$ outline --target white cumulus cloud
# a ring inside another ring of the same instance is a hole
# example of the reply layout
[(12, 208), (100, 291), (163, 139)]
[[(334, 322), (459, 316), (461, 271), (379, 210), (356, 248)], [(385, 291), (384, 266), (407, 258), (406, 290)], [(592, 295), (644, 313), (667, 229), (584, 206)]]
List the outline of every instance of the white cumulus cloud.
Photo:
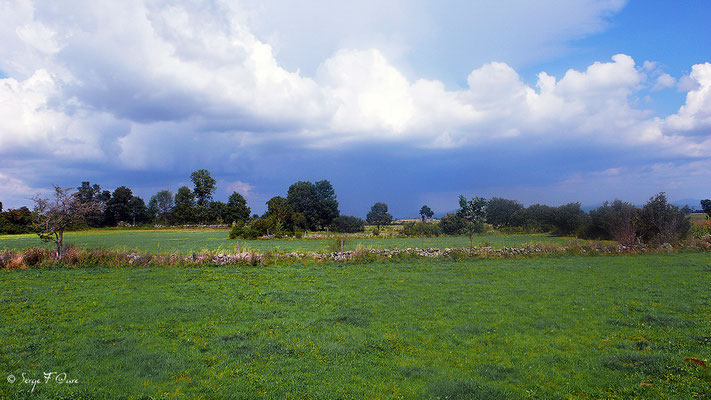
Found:
[[(395, 55), (396, 31), (389, 31), (384, 42), (367, 39), (323, 38), (327, 51), (310, 72), (284, 66), (279, 57), (294, 43), (303, 43), (303, 38), (290, 39), (263, 19), (274, 12), (274, 22), (284, 17), (270, 5), (225, 1), (198, 2), (130, 0), (123, 2), (0, 0), (0, 69), (9, 76), (0, 80), (0, 155), (6, 159), (80, 161), (132, 170), (161, 169), (249, 157), (250, 149), (285, 143), (291, 148), (324, 148), (376, 144), (445, 149), (488, 145), (515, 146), (543, 145), (555, 148), (571, 143), (615, 146), (698, 158), (711, 151), (711, 63), (698, 64), (677, 83), (688, 89), (686, 103), (673, 115), (662, 117), (637, 107), (636, 97), (650, 79), (657, 90), (677, 84), (672, 76), (660, 73), (657, 64), (648, 61), (638, 66), (631, 57), (622, 53), (594, 63), (583, 70), (570, 69), (560, 78), (542, 71), (535, 86), (527, 85), (511, 63), (489, 60), (468, 67), (465, 87), (450, 87), (442, 79), (418, 77), (405, 61), (416, 44), (402, 42), (403, 56)], [(576, 0), (562, 5), (558, 2), (513, 2), (520, 6), (507, 15), (502, 5), (486, 2), (495, 18), (513, 22), (524, 21), (524, 12), (547, 12), (544, 22), (566, 11), (569, 19), (539, 33), (543, 39), (532, 39), (514, 24), (514, 32), (533, 48), (565, 46), (561, 37), (576, 37), (603, 29), (606, 16), (620, 9), (625, 2)], [(410, 33), (410, 20), (421, 21), (434, 4), (421, 0), (409, 7), (398, 1), (384, 7), (387, 15), (407, 7), (409, 17), (394, 22)], [(387, 23), (367, 12), (356, 30), (372, 30)], [(353, 6), (339, 1), (328, 9), (337, 14)], [(425, 26), (437, 26), (435, 14)], [(210, 153), (195, 151), (210, 148)]]

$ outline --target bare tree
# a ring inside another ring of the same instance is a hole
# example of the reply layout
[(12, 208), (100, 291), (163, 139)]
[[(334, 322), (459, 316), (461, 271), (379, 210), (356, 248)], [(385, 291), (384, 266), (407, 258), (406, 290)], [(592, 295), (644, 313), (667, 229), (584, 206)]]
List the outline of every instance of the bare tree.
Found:
[(39, 195), (35, 195), (32, 199), (35, 204), (35, 210), (37, 217), (37, 224), (41, 232), (37, 233), (43, 241), (53, 241), (56, 245), (56, 259), (61, 262), (64, 253), (63, 240), (64, 231), (69, 228), (78, 224), (84, 221), (87, 214), (101, 210), (101, 204), (97, 202), (82, 202), (80, 198), (71, 194), (72, 189), (68, 188), (64, 189), (54, 184), (54, 195), (52, 199), (44, 198)]

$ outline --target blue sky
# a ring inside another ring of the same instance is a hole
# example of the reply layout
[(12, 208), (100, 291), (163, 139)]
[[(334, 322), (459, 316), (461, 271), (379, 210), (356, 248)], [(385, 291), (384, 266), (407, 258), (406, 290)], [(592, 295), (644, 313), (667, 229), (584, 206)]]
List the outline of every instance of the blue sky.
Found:
[(343, 213), (363, 216), (374, 202), (386, 202), (397, 217), (415, 216), (423, 203), (439, 213), (456, 208), (458, 195), (514, 198), (526, 204), (579, 202), (588, 205), (617, 198), (640, 203), (661, 190), (671, 199), (710, 198), (711, 178), (711, 6), (702, 1), (547, 0), (465, 1), (406, 0), (316, 1), (258, 0), (195, 2), (130, 0), (125, 2), (0, 0), (0, 179), (0, 199), (6, 208), (29, 204), (27, 198), (54, 185), (77, 186), (86, 179), (109, 190), (125, 184), (147, 200), (155, 192), (188, 184), (191, 171), (206, 167), (218, 181), (217, 199), (224, 200), (234, 190), (245, 195), (254, 212), (262, 212), (269, 197), (283, 195), (293, 181), (329, 179), (334, 185)]

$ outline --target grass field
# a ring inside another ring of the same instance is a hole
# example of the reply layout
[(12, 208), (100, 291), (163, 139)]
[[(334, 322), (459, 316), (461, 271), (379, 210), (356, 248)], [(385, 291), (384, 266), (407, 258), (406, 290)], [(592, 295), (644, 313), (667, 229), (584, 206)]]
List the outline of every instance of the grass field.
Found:
[[(217, 230), (201, 229), (199, 230), (93, 230), (77, 232), (69, 232), (65, 234), (65, 243), (86, 248), (107, 248), (123, 250), (156, 253), (214, 251), (234, 252), (238, 249), (285, 251), (325, 251), (334, 239), (310, 240), (228, 240), (228, 230)], [(414, 238), (354, 238), (347, 240), (344, 246), (345, 250), (353, 250), (359, 244), (365, 247), (382, 248), (405, 248), (412, 247), (443, 248), (466, 247), (470, 245), (468, 237)], [(548, 242), (563, 245), (572, 239), (542, 234), (535, 235), (484, 235), (474, 237), (475, 246), (487, 243), (494, 247), (516, 247), (533, 242)], [(0, 250), (14, 250), (37, 246), (52, 246), (45, 244), (34, 234), (27, 235), (0, 235)]]
[[(233, 398), (417, 398), (536, 399), (599, 398), (690, 399), (711, 397), (711, 370), (684, 360), (692, 357), (708, 365), (711, 358), (711, 260), (707, 254), (688, 253), (605, 257), (571, 256), (525, 260), (501, 260), (377, 262), (365, 265), (330, 263), (265, 267), (62, 269), (0, 271), (0, 398)], [(44, 383), (43, 372), (66, 373), (66, 380), (78, 379), (78, 383)], [(21, 381), (21, 374), (41, 381), (30, 394), (32, 384)], [(12, 383), (6, 378), (11, 374), (18, 379)]]

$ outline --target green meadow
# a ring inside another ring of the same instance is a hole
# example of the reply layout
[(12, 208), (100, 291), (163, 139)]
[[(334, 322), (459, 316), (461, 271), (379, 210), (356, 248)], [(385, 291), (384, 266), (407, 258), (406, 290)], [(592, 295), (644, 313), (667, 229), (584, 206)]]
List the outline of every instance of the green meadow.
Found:
[[(711, 257), (701, 253), (608, 256), (568, 256), (528, 259), (447, 261), (437, 260), (380, 261), (368, 264), (314, 263), (252, 267), (152, 268), (61, 268), (0, 271), (0, 398), (48, 399), (113, 398), (258, 398), (281, 399), (289, 398), (592, 399), (690, 399), (711, 397)], [(65, 373), (61, 381), (44, 382), (43, 372)]]
[[(270, 251), (325, 251), (334, 243), (334, 239), (312, 239), (228, 240), (228, 229), (171, 230), (100, 230), (69, 232), (65, 233), (65, 244), (91, 249), (100, 248), (153, 253), (187, 253), (207, 251), (212, 252), (235, 252), (239, 250)], [(364, 238), (352, 237), (345, 240), (344, 250), (353, 250), (358, 246), (389, 249), (422, 247), (443, 249), (470, 246), (469, 238), (463, 236), (453, 237), (419, 238), (390, 238), (368, 237)], [(539, 243), (543, 242), (563, 245), (569, 242), (571, 238), (553, 236), (548, 234), (518, 235), (506, 235), (497, 234), (474, 236), (474, 245), (489, 245), (493, 247), (519, 247), (529, 243)], [(0, 250), (16, 250), (32, 247), (51, 247), (51, 244), (45, 244), (34, 233), (24, 235), (0, 235)]]

